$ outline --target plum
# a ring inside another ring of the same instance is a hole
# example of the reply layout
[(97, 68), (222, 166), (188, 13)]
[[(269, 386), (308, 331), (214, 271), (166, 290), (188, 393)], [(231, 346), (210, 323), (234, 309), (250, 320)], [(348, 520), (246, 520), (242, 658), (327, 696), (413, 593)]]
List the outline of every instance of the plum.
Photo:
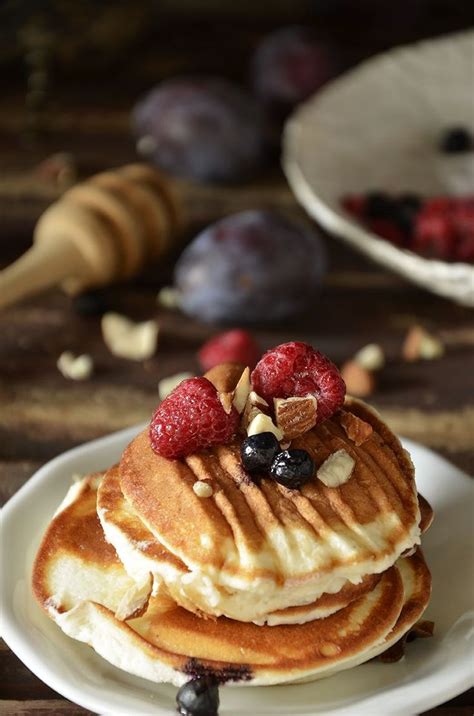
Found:
[(230, 215), (202, 231), (183, 252), (175, 267), (175, 282), (180, 298), (180, 306), (187, 314), (208, 322), (261, 322), (274, 321), (295, 315), (307, 307), (317, 294), (326, 263), (324, 248), (317, 234), (309, 228), (294, 222), (275, 212), (254, 210)]
[(137, 138), (138, 150), (149, 156), (150, 160), (171, 173), (202, 181), (229, 182), (240, 180), (250, 175), (261, 166), (265, 155), (264, 124), (263, 114), (256, 101), (240, 88), (225, 80), (205, 76), (177, 78), (164, 82), (153, 89), (137, 103), (133, 111), (132, 122)]
[(284, 116), (295, 106), (312, 94), (335, 73), (335, 63), (333, 55), (328, 46), (318, 41), (311, 29), (299, 26), (289, 26), (276, 31), (265, 37), (257, 48), (252, 61), (251, 77), (256, 95), (276, 114)]

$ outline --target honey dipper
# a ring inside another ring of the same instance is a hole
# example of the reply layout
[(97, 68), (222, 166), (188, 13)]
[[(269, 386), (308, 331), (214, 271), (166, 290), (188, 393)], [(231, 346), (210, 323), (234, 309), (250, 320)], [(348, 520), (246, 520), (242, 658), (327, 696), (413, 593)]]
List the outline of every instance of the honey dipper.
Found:
[(70, 188), (42, 214), (35, 228), (32, 248), (10, 266), (0, 272), (0, 309), (46, 288), (60, 285), (71, 294), (133, 276), (149, 261), (160, 256), (172, 245), (180, 231), (182, 211), (181, 201), (172, 182), (147, 165), (131, 164), (116, 170), (100, 173)]

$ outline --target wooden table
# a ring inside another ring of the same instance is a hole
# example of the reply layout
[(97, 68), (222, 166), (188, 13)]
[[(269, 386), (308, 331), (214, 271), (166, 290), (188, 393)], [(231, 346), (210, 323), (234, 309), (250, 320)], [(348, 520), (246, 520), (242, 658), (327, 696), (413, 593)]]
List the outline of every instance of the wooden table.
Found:
[[(161, 326), (158, 353), (144, 364), (113, 358), (102, 341), (99, 318), (77, 315), (70, 299), (56, 290), (0, 313), (0, 497), (3, 504), (44, 462), (72, 446), (148, 418), (157, 401), (157, 382), (163, 377), (182, 370), (199, 371), (195, 350), (218, 329), (193, 321), (176, 312), (157, 307), (156, 291), (171, 281), (173, 256), (128, 285), (114, 287), (104, 293), (109, 306), (134, 318), (158, 317)], [(359, 257), (331, 239), (325, 239), (332, 264), (320, 298), (307, 315), (283, 325), (254, 328), (263, 349), (288, 339), (308, 340), (340, 364), (366, 343), (376, 341), (382, 345), (389, 359), (371, 400), (395, 430), (439, 451), (460, 468), (473, 472), (474, 403), (473, 398), (474, 332), (471, 312), (419, 289)], [(38, 145), (26, 148), (18, 142), (17, 128), (23, 112), (20, 95), (13, 93), (0, 120), (0, 164), (5, 168), (0, 180), (0, 265), (5, 265), (28, 247), (35, 219), (57, 194), (57, 188), (34, 177), (32, 170), (37, 162), (53, 151), (71, 150), (83, 175), (137, 159), (128, 134), (128, 103), (110, 102), (104, 109), (99, 100), (86, 108), (71, 101), (53, 118), (52, 133)], [(278, 207), (302, 215), (278, 170), (274, 170), (251, 185), (230, 189), (190, 189), (195, 211), (190, 235), (215, 217), (240, 209), (259, 206)], [(4, 643), (0, 643), (1, 713), (22, 714), (82, 714), (87, 712), (63, 699), (29, 672)], [(421, 323), (444, 338), (447, 354), (440, 360), (407, 364), (400, 357), (401, 342), (410, 325)], [(56, 359), (65, 350), (92, 354), (97, 370), (90, 380), (76, 384), (63, 378), (56, 367)], [(466, 716), (474, 711), (473, 690), (428, 713)]]

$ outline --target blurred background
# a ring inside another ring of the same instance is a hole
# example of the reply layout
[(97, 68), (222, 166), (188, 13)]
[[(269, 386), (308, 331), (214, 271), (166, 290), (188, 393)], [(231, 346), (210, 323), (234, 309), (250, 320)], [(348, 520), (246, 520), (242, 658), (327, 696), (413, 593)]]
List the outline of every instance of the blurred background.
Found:
[[(0, 5), (0, 71), (2, 79), (0, 110), (0, 270), (30, 248), (36, 222), (47, 208), (78, 181), (122, 165), (144, 161), (160, 166), (169, 175), (169, 188), (184, 212), (176, 220), (169, 248), (124, 279), (124, 272), (112, 285), (74, 297), (56, 287), (0, 310), (0, 495), (4, 503), (44, 461), (77, 444), (149, 418), (154, 407), (181, 373), (197, 374), (223, 357), (256, 356), (271, 346), (287, 340), (308, 340), (343, 368), (350, 391), (371, 401), (395, 430), (443, 453), (460, 468), (472, 470), (474, 333), (471, 310), (421, 289), (330, 238), (304, 213), (289, 188), (279, 164), (281, 128), (286, 117), (298, 103), (368, 57), (402, 44), (474, 28), (474, 4), (465, 0), (277, 0), (254, 2), (116, 0), (109, 2), (58, 0), (4, 0)], [(66, 703), (28, 672), (6, 648), (0, 654), (11, 677), (2, 697), (23, 700), (31, 710), (37, 700), (55, 700), (58, 714)], [(196, 89), (198, 79), (155, 96), (147, 93), (178, 76), (209, 76), (233, 83)], [(472, 694), (457, 698), (456, 705), (429, 713), (470, 713)], [(172, 201), (149, 179), (143, 180), (167, 206), (165, 217), (174, 223)], [(215, 221), (249, 209), (258, 212), (249, 217), (214, 227)], [(206, 342), (236, 328), (239, 332), (209, 348)], [(212, 117), (211, 130), (197, 110), (202, 101)], [(261, 247), (257, 264), (243, 260), (253, 255), (252, 242)], [(455, 152), (473, 140), (457, 136)], [(217, 248), (235, 242), (235, 253)], [(296, 244), (307, 247), (301, 256), (293, 250)], [(473, 232), (473, 208), (466, 212)], [(420, 206), (411, 198), (403, 209)], [(198, 119), (187, 124), (196, 109)], [(78, 355), (86, 358), (72, 366)]]

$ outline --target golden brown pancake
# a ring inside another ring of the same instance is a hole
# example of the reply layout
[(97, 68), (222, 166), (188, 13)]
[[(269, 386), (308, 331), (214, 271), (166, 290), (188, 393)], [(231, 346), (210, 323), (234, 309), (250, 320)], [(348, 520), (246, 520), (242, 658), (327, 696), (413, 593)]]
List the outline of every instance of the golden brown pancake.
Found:
[[(221, 681), (236, 684), (270, 684), (318, 678), (371, 658), (376, 650), (386, 648), (385, 639), (397, 629), (408, 629), (426, 605), (429, 595), (429, 576), (421, 552), (384, 572), (375, 588), (328, 618), (301, 625), (267, 627), (234, 621), (223, 617), (216, 620), (203, 619), (176, 605), (168, 598), (159, 595), (151, 598), (143, 616), (121, 621), (114, 615), (115, 606), (123, 602), (131, 583), (98, 527), (94, 497), (97, 481), (86, 478), (68, 497), (67, 504), (53, 519), (45, 535), (34, 566), (32, 579), (36, 596), (42, 606), (67, 634), (89, 644), (111, 663), (131, 673), (156, 681), (168, 681), (179, 685), (193, 675), (211, 672)], [(71, 574), (78, 575), (71, 583)]]
[[(162, 573), (168, 573), (167, 583), (169, 595), (179, 604), (193, 612), (198, 611), (194, 605), (184, 597), (179, 588), (179, 582), (189, 571), (185, 564), (163, 547), (135, 513), (122, 494), (118, 470), (116, 465), (107, 471), (99, 487), (97, 497), (97, 511), (107, 539), (113, 544), (124, 566), (130, 575), (140, 582), (151, 572), (159, 588)], [(300, 623), (328, 616), (347, 605), (367, 592), (373, 590), (381, 575), (367, 575), (357, 585), (347, 581), (338, 592), (333, 594), (324, 594), (312, 603), (275, 611), (264, 616), (258, 623), (267, 623), (271, 625)]]
[[(350, 479), (338, 488), (327, 487), (315, 477), (300, 490), (290, 490), (269, 479), (263, 479), (258, 486), (250, 479), (240, 462), (240, 437), (229, 445), (203, 451), (181, 460), (168, 460), (154, 453), (145, 430), (124, 451), (119, 467), (122, 492), (135, 513), (163, 546), (185, 564), (191, 575), (185, 585), (181, 585), (184, 595), (196, 608), (217, 616), (221, 614), (245, 621), (259, 620), (270, 612), (313, 601), (324, 593), (337, 593), (348, 579), (357, 585), (365, 575), (383, 572), (404, 552), (419, 542), (420, 515), (412, 463), (397, 439), (376, 414), (361, 402), (351, 399), (333, 417), (292, 442), (292, 447), (308, 450), (318, 468), (336, 450), (345, 449), (355, 460), (355, 469)], [(372, 435), (361, 445), (356, 445), (347, 435), (340, 420), (351, 413), (372, 426)], [(213, 488), (213, 496), (203, 500), (193, 492), (195, 480), (206, 480)]]

